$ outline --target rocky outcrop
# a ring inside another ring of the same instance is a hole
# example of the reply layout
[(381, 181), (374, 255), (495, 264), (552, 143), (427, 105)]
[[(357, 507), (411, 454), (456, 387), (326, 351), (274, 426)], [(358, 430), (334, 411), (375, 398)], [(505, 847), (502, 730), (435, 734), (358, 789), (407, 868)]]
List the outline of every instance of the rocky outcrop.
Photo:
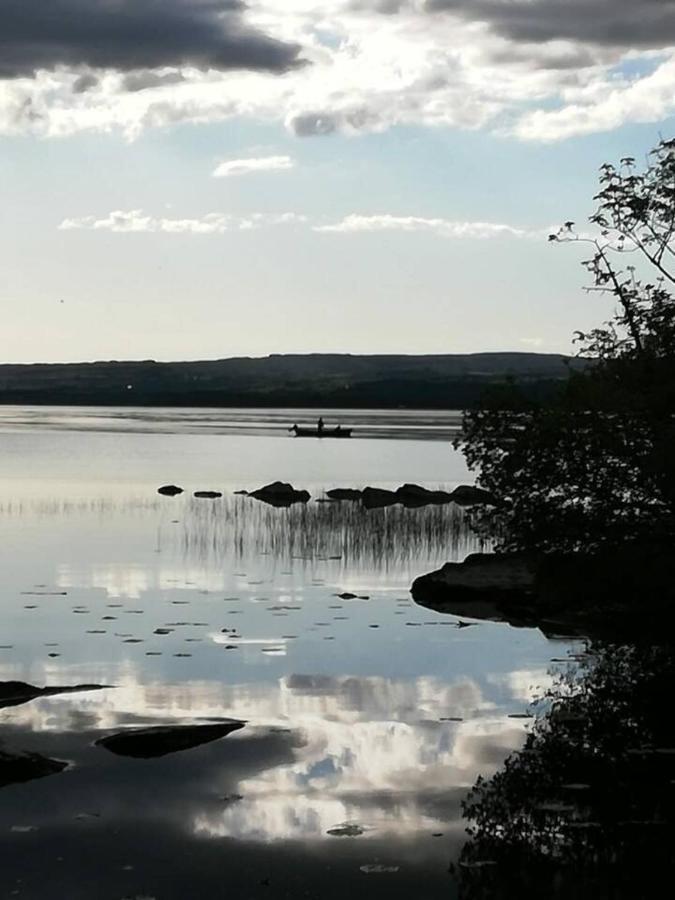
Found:
[(210, 499), (217, 499), (223, 496), (222, 492), (206, 490), (200, 491), (195, 491), (193, 495), (195, 498)]
[(476, 553), (470, 555), (462, 562), (448, 562), (441, 569), (420, 577), (413, 584), (413, 592), (444, 593), (459, 598), (471, 599), (483, 594), (488, 594), (492, 597), (505, 595), (509, 597), (531, 593), (535, 588), (536, 565), (533, 560), (521, 555), (509, 554), (504, 555)]
[(158, 492), (160, 495), (172, 497), (183, 493), (184, 489), (175, 485), (165, 485), (158, 488)]
[(675, 624), (675, 557), (671, 548), (631, 544), (607, 547), (595, 553), (501, 554), (472, 554), (460, 563), (447, 563), (440, 569), (417, 578), (412, 585), (413, 599), (421, 606), (454, 615), (508, 622), (513, 625), (539, 627), (546, 635), (580, 635), (623, 638), (634, 633), (662, 633), (664, 629)]
[(276, 481), (250, 493), (249, 496), (276, 507), (287, 507), (295, 503), (307, 503), (310, 498), (310, 494), (305, 490), (300, 490), (296, 489), (289, 483), (285, 483)]
[(193, 748), (222, 738), (234, 731), (243, 728), (245, 723), (237, 720), (227, 720), (216, 724), (194, 725), (157, 726), (145, 728), (125, 730), (102, 738), (95, 743), (118, 755), (145, 759), (161, 757), (168, 754)]

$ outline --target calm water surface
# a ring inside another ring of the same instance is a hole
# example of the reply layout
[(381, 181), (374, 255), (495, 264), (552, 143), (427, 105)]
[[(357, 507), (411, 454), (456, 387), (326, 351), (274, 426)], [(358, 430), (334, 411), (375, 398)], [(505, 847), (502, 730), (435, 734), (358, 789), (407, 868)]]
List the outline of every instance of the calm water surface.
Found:
[[(0, 614), (0, 680), (52, 686), (86, 683), (111, 685), (107, 690), (38, 698), (0, 710), (0, 751), (34, 753), (71, 764), (61, 773), (0, 787), (0, 897), (48, 898), (337, 897), (354, 888), (378, 896), (452, 897), (456, 886), (447, 870), (465, 840), (459, 802), (479, 774), (490, 775), (523, 740), (529, 720), (509, 717), (524, 712), (573, 645), (547, 640), (537, 631), (485, 623), (458, 629), (456, 619), (419, 608), (409, 598), (413, 578), (478, 548), (458, 508), (363, 510), (356, 505), (316, 503), (328, 487), (396, 486), (405, 482), (450, 487), (473, 480), (448, 440), (458, 420), (453, 413), (323, 413), (325, 421), (360, 425), (361, 436), (350, 441), (295, 440), (283, 431), (288, 423), (317, 417), (296, 411), (205, 411), (0, 408), (0, 563), (3, 575)], [(95, 743), (100, 737), (134, 726), (208, 723), (224, 718), (245, 720), (245, 726), (221, 740), (149, 760), (118, 756)], [(278, 479), (311, 490), (309, 505), (278, 510), (232, 493)], [(156, 488), (167, 481), (185, 486), (186, 494), (173, 499), (157, 496)], [(196, 489), (221, 489), (225, 497), (212, 501), (191, 498)]]

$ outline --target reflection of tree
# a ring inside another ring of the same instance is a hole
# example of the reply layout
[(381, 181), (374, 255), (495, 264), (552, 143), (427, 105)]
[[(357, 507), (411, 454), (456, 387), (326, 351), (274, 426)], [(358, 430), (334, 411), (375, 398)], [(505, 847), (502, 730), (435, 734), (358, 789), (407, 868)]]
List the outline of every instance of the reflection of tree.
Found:
[(675, 658), (669, 648), (607, 645), (595, 648), (580, 671), (561, 676), (543, 700), (546, 710), (537, 720), (522, 750), (511, 756), (492, 780), (479, 779), (464, 804), (464, 813), (470, 824), (470, 839), (459, 862), (465, 900), (481, 897), (537, 896), (543, 898), (569, 895), (573, 891), (582, 897), (651, 897), (654, 885), (675, 869), (673, 846), (675, 818), (675, 724), (670, 713), (675, 679)]

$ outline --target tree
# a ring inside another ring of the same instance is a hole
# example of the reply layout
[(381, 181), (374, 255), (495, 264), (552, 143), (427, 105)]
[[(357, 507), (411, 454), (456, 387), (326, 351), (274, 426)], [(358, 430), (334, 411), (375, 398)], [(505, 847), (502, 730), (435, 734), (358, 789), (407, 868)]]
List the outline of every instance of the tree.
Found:
[(572, 371), (554, 402), (535, 403), (526, 399), (516, 386), (509, 385), (485, 398), (481, 408), (465, 413), (462, 434), (458, 441), (482, 485), (505, 500), (496, 514), (478, 518), (478, 527), (496, 536), (498, 550), (589, 550), (608, 543), (672, 538), (675, 533), (675, 304), (670, 287), (675, 284), (675, 140), (661, 141), (649, 155), (644, 171), (638, 171), (634, 158), (623, 158), (618, 167), (606, 163), (600, 170), (600, 188), (590, 233), (578, 232), (571, 220), (548, 239), (552, 242), (588, 244), (592, 254), (583, 264), (592, 278), (587, 292), (609, 294), (616, 303), (611, 320), (589, 332), (575, 333), (583, 366)]

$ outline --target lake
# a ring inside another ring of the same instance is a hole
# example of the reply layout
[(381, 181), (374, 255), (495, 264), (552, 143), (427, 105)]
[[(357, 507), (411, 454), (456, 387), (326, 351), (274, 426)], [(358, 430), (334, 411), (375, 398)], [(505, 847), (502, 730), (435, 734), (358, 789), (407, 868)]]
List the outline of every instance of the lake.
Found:
[[(365, 510), (356, 504), (317, 503), (331, 487), (394, 487), (407, 482), (448, 489), (474, 480), (450, 440), (458, 428), (459, 414), (400, 411), (199, 410), (0, 407), (0, 563), (3, 575), (0, 614), (0, 681), (54, 687), (97, 684), (106, 688), (0, 702), (0, 753), (60, 763), (40, 777), (0, 779), (0, 850), (4, 895), (49, 900), (215, 897), (339, 897), (356, 888), (380, 897), (452, 897), (457, 888), (449, 868), (465, 841), (460, 803), (478, 775), (491, 775), (526, 737), (529, 705), (580, 645), (546, 638), (537, 630), (459, 619), (417, 607), (408, 593), (414, 577), (480, 549), (459, 506)], [(222, 724), (225, 719), (244, 723), (229, 735), (181, 750), (142, 758), (114, 751), (98, 741), (132, 727)], [(238, 494), (279, 479), (311, 492), (311, 502), (280, 510)], [(285, 429), (314, 420), (355, 427), (351, 441), (295, 440)], [(170, 499), (156, 492), (163, 483), (178, 483), (186, 493)], [(222, 491), (219, 500), (195, 499), (192, 493), (202, 489)]]

